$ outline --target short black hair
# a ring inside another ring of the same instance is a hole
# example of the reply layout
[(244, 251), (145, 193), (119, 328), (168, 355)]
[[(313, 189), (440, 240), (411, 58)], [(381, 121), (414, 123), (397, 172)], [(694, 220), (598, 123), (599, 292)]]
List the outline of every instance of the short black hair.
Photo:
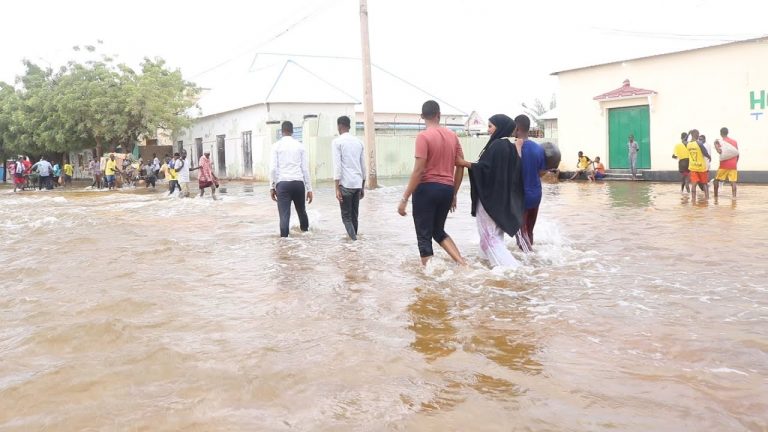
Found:
[(339, 116), (337, 120), (337, 125), (340, 126), (350, 129), (351, 127), (351, 121), (349, 117), (347, 116)]
[(432, 100), (427, 100), (422, 106), (422, 117), (425, 119), (433, 119), (440, 114), (440, 106), (436, 101)]
[(530, 129), (530, 118), (526, 115), (522, 114), (517, 116), (514, 120), (515, 125), (517, 130), (524, 133), (528, 133)]
[(723, 138), (724, 137), (728, 136), (729, 131), (727, 127), (722, 127), (720, 130), (720, 134)]
[(685, 140), (687, 138), (688, 134), (688, 132), (682, 132), (681, 135), (681, 140)]
[(283, 134), (292, 135), (293, 133), (293, 123), (289, 121), (283, 121), (281, 125), (281, 130)]
[(174, 152), (174, 156), (180, 156), (180, 153), (176, 152), (175, 154)]
[(698, 138), (699, 136), (699, 131), (697, 129), (693, 129), (690, 131), (690, 135), (693, 137)]

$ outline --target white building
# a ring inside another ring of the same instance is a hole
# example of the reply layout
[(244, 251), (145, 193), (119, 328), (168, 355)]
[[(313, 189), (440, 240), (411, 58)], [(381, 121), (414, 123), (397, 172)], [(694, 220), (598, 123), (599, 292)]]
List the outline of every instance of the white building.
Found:
[[(768, 46), (768, 36), (719, 45), (555, 72), (559, 80), (558, 109), (558, 132), (559, 144), (564, 160), (575, 164), (577, 151), (583, 150), (589, 157), (602, 156), (609, 169), (628, 168), (627, 139), (631, 133), (640, 145), (639, 168), (647, 170), (646, 178), (677, 178), (677, 161), (671, 158), (673, 147), (680, 139), (681, 132), (696, 128), (705, 135), (710, 143), (718, 138), (721, 127), (727, 127), (740, 148), (739, 168), (745, 181), (768, 181)], [(718, 158), (713, 155), (713, 168), (718, 167)]]
[[(276, 55), (258, 55), (246, 72), (220, 76), (210, 90), (205, 91), (198, 103), (199, 111), (191, 127), (176, 134), (175, 148), (185, 147), (196, 160), (205, 149), (210, 149), (220, 177), (251, 177), (262, 180), (267, 178), (271, 145), (279, 138), (280, 123), (285, 120), (293, 121), (297, 139), (321, 138), (319, 142), (329, 141), (336, 133), (336, 118), (345, 114), (358, 124), (358, 134), (362, 136), (362, 71), (360, 61), (352, 59), (292, 58)], [(406, 135), (414, 134), (425, 127), (420, 116), (421, 105), (427, 100), (434, 99), (441, 105), (443, 124), (457, 130), (464, 130), (467, 115), (459, 109), (380, 67), (373, 66), (374, 120), (378, 136)], [(326, 171), (323, 167), (315, 167), (322, 177)], [(317, 154), (317, 161), (326, 160), (324, 154)], [(318, 153), (327, 150), (324, 146), (319, 146)], [(387, 167), (381, 167), (380, 172), (388, 172)], [(386, 163), (386, 159), (379, 159), (379, 164)]]

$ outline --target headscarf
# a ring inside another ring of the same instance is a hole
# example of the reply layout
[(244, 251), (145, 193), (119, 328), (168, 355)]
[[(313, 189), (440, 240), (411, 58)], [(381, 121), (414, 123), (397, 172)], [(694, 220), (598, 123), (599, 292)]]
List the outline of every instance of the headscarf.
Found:
[(481, 153), (477, 162), (473, 164), (469, 172), (471, 191), (471, 214), (476, 215), (477, 204), (481, 203), (484, 209), (497, 225), (510, 236), (515, 235), (520, 228), (524, 209), (524, 198), (520, 158), (513, 140), (507, 139), (514, 133), (515, 123), (511, 118), (502, 114), (493, 115), (489, 120), (496, 128), (489, 141)]
[(513, 119), (504, 114), (496, 114), (491, 116), (488, 121), (496, 127), (496, 129), (489, 139), (486, 145), (480, 153), (481, 156), (486, 151), (492, 142), (501, 138), (510, 137), (513, 133), (516, 127)]

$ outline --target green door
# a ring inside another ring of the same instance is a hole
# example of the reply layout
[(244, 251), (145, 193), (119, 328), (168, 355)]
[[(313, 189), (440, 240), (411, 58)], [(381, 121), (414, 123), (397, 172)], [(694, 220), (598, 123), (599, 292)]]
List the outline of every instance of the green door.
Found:
[(650, 169), (650, 128), (649, 109), (648, 105), (609, 109), (609, 160), (608, 169), (630, 169), (628, 150), (629, 135), (633, 134), (639, 146), (637, 165), (639, 169)]

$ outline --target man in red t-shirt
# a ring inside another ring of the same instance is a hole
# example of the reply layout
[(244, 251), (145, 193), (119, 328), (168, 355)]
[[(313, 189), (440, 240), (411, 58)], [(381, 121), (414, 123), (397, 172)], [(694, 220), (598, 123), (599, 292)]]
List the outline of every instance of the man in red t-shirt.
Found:
[(467, 265), (457, 247), (444, 228), (448, 213), (456, 207), (456, 196), (463, 178), (463, 169), (454, 165), (458, 157), (463, 160), (463, 152), (457, 136), (454, 132), (440, 125), (440, 108), (437, 102), (430, 100), (423, 104), (421, 117), (425, 121), (426, 129), (418, 134), (416, 142), (414, 169), (399, 205), (398, 212), (401, 216), (406, 216), (406, 207), (409, 197), (413, 196), (412, 210), (418, 245), (422, 263), (424, 266), (433, 255), (432, 238), (447, 252), (457, 264)]
[[(719, 183), (727, 180), (731, 183), (732, 189), (732, 195), (735, 199), (737, 192), (737, 183), (738, 177), (737, 166), (739, 155), (725, 160), (720, 159), (720, 165), (714, 183), (714, 195), (716, 199), (718, 197)], [(736, 141), (728, 137), (729, 130), (725, 127), (720, 129), (720, 134), (723, 141), (729, 144), (738, 150), (738, 145)], [(722, 143), (716, 141), (715, 144), (716, 151), (722, 156)]]

